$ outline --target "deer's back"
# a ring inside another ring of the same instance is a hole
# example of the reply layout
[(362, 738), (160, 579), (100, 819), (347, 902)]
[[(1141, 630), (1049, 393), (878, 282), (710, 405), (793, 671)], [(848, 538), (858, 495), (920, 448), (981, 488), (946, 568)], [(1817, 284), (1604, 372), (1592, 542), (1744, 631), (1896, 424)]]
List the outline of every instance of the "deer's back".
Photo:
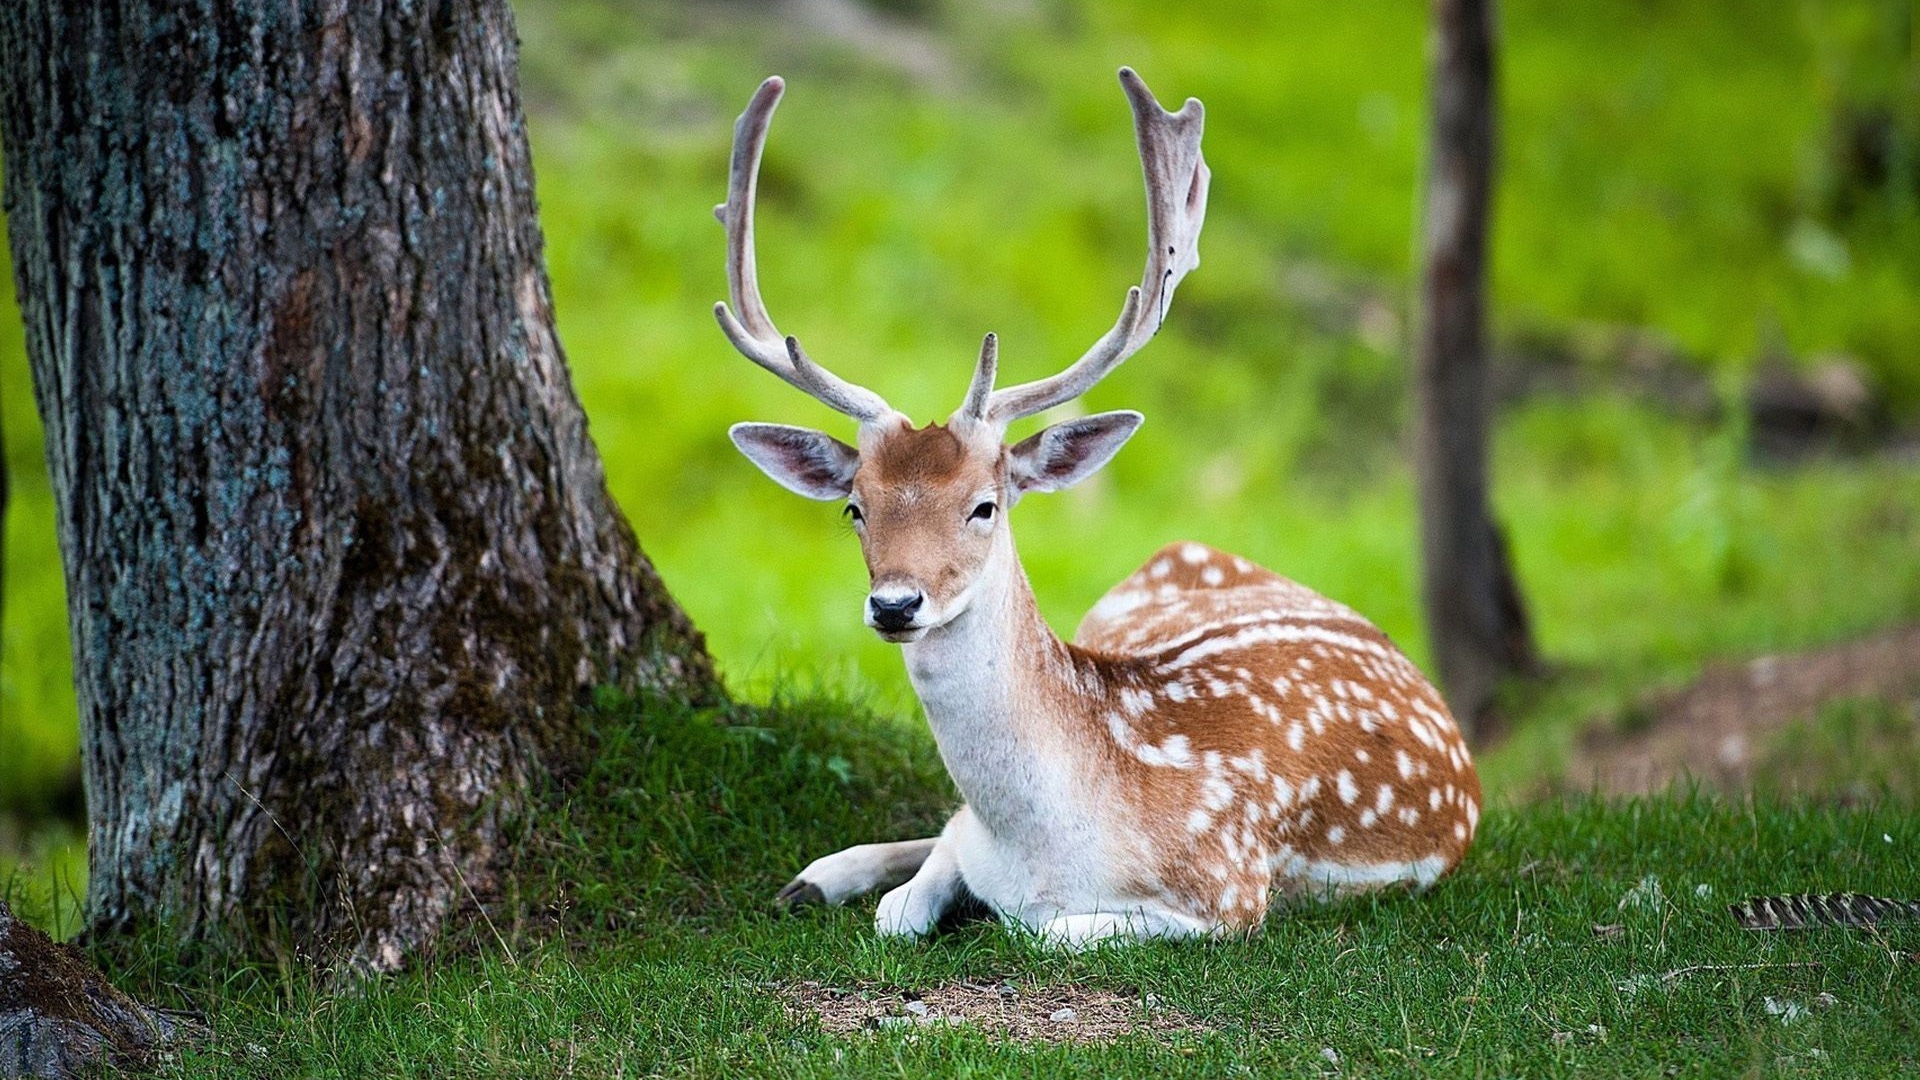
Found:
[(1480, 788), (1464, 741), (1436, 690), (1384, 634), (1353, 610), (1238, 556), (1195, 543), (1167, 546), (1104, 597), (1081, 624), (1075, 644), (1106, 659), (1114, 690), (1104, 717), (1122, 799), (1129, 800), (1141, 834), (1139, 890), (1188, 901), (1198, 915), (1231, 927), (1259, 920), (1273, 884), (1311, 891), (1343, 890), (1404, 882), (1426, 885), (1457, 863), (1478, 823)]

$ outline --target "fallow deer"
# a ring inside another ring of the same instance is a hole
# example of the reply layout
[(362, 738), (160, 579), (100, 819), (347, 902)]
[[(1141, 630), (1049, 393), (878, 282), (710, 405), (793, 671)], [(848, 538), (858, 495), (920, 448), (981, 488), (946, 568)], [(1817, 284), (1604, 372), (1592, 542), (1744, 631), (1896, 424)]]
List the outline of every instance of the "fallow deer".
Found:
[(1123, 410), (1063, 421), (1008, 447), (1008, 425), (1079, 396), (1154, 336), (1179, 281), (1194, 267), (1210, 177), (1200, 151), (1204, 109), (1196, 99), (1169, 114), (1131, 69), (1121, 69), (1147, 185), (1149, 253), (1141, 285), (1128, 291), (1118, 322), (1071, 367), (1038, 382), (995, 390), (997, 338), (987, 334), (963, 405), (944, 423), (918, 428), (876, 394), (825, 371), (773, 325), (758, 289), (752, 224), (758, 167), (782, 80), (767, 79), (736, 124), (727, 201), (715, 210), (727, 233), (730, 300), (714, 309), (723, 332), (748, 359), (859, 423), (857, 447), (815, 430), (753, 422), (732, 427), (732, 442), (776, 482), (810, 499), (844, 500), (871, 576), (864, 621), (885, 640), (902, 644), (907, 668), (949, 773), (966, 801), (937, 837), (857, 846), (813, 861), (776, 899), (838, 904), (886, 886), (875, 917), (881, 935), (919, 938), (969, 892), (1003, 919), (1061, 945), (1244, 932), (1259, 926), (1275, 893), (1318, 896), (1397, 885), (1427, 886), (1459, 862), (1476, 829), (1481, 789), (1461, 734), (1435, 689), (1385, 635), (1354, 611), (1247, 560), (1194, 542), (1170, 544), (1100, 600), (1067, 644), (1044, 623), (1015, 550), (1006, 512), (1025, 494), (1063, 489), (1104, 466), (1143, 420)]

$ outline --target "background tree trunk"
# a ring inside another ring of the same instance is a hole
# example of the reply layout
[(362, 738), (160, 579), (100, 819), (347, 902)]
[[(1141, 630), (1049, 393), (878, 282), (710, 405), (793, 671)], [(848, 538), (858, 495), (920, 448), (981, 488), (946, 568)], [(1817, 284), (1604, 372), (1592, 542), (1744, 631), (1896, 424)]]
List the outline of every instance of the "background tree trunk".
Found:
[(697, 698), (718, 692), (700, 637), (663, 589), (610, 498), (556, 339), (516, 75), (516, 36), (505, 0), (229, 2), (11, 0), (0, 8), (0, 112), (13, 257), (58, 510), (76, 663), (91, 844), (88, 921), (97, 934), (162, 919), (188, 938), (289, 930), (305, 950), (390, 969), (434, 935), (453, 910), (496, 886), (504, 835), (539, 773), (578, 748), (577, 694), (600, 679)]
[(1484, 720), (1501, 680), (1536, 667), (1536, 656), (1525, 607), (1491, 510), (1488, 489), (1488, 438), (1491, 408), (1487, 386), (1485, 331), (1486, 254), (1496, 144), (1494, 11), (1492, 0), (1435, 0), (1431, 61), (1432, 116), (1424, 215), (1422, 316), (1417, 347), (1415, 454), (1421, 516), (1424, 607), (1441, 681), (1455, 715), (1470, 729)]

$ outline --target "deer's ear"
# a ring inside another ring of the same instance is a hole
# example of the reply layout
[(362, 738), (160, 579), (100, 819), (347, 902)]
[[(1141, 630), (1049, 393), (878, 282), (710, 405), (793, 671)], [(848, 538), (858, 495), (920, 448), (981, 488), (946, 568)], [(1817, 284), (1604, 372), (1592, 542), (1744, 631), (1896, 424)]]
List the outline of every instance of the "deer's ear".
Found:
[(1066, 421), (1046, 428), (1010, 449), (1010, 476), (1016, 493), (1060, 490), (1079, 482), (1106, 464), (1135, 432), (1144, 419), (1139, 412), (1117, 411)]
[(825, 501), (841, 499), (850, 495), (853, 478), (859, 463), (858, 451), (822, 432), (794, 426), (759, 423), (739, 423), (730, 428), (729, 436), (738, 449), (772, 479), (789, 490), (809, 498)]

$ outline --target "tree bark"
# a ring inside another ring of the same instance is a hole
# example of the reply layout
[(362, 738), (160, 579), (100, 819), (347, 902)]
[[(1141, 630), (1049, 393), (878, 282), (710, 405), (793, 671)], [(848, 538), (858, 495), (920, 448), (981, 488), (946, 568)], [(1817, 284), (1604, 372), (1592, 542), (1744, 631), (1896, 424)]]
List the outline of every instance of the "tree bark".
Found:
[(147, 1007), (113, 986), (76, 948), (55, 943), (45, 934), (17, 920), (4, 899), (0, 899), (0, 1077), (64, 1078), (99, 1074), (102, 1066), (136, 1067), (150, 1063), (156, 1048), (205, 1033), (203, 1027), (182, 1017)]
[(699, 699), (719, 692), (701, 639), (662, 587), (610, 497), (555, 332), (516, 73), (516, 36), (505, 0), (326, 0), (312, 3), (10, 0), (0, 7), (0, 113), (13, 258), (58, 511), (77, 675), (90, 834), (89, 932), (105, 935), (160, 921), (187, 939), (291, 935), (302, 951), (388, 970), (433, 938), (452, 912), (496, 887), (508, 830), (543, 770), (565, 762), (579, 744), (578, 693), (601, 680)]
[(1415, 453), (1420, 506), (1424, 607), (1441, 681), (1455, 715), (1471, 729), (1486, 719), (1500, 682), (1537, 665), (1526, 609), (1489, 501), (1488, 442), (1490, 416), (1485, 339), (1486, 254), (1496, 147), (1496, 51), (1493, 0), (1435, 0), (1431, 60), (1432, 114), (1424, 212), (1422, 316), (1417, 347)]

